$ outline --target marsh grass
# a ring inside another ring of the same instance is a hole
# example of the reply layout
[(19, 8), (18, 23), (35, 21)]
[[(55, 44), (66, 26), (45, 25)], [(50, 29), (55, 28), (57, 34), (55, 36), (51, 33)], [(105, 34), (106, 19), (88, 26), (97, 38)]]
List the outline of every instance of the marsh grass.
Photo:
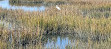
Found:
[[(24, 47), (28, 47), (35, 48), (32, 46), (33, 44), (36, 48), (40, 49), (43, 47), (41, 46), (43, 41), (41, 40), (44, 40), (45, 41), (43, 37), (45, 35), (43, 34), (48, 35), (63, 34), (67, 34), (67, 33), (69, 34), (74, 33), (72, 34), (77, 34), (76, 36), (80, 39), (87, 39), (84, 41), (88, 41), (89, 43), (90, 46), (92, 43), (91, 41), (111, 41), (110, 37), (111, 33), (110, 34), (111, 30), (111, 24), (110, 20), (111, 22), (110, 11), (110, 6), (109, 4), (103, 5), (97, 4), (95, 5), (97, 6), (92, 6), (96, 4), (83, 4), (84, 5), (78, 4), (80, 5), (69, 5), (71, 6), (63, 5), (59, 5), (62, 10), (60, 11), (59, 11), (55, 8), (52, 6), (49, 11), (49, 9), (48, 9), (43, 12), (35, 12), (37, 11), (31, 12), (26, 12), (22, 10), (11, 10), (1, 9), (0, 7), (0, 20), (6, 20), (4, 21), (9, 22), (14, 26), (11, 26), (15, 29), (9, 30), (3, 27), (0, 27), (1, 31), (0, 29), (0, 43), (3, 45), (0, 45), (3, 49), (7, 44), (5, 44), (5, 42), (10, 41), (9, 43), (11, 44), (11, 48), (15, 48), (20, 46), (21, 44)], [(101, 47), (99, 47), (99, 44), (97, 48), (99, 49), (99, 48), (101, 49)], [(102, 44), (101, 44), (100, 46), (105, 46)], [(70, 46), (66, 47), (69, 48), (70, 48)], [(6, 47), (10, 47), (9, 45)], [(79, 49), (79, 47), (75, 47), (77, 48)], [(77, 46), (79, 43), (78, 41)], [(89, 49), (90, 49), (90, 47), (89, 45)], [(82, 12), (83, 10), (83, 14)], [(84, 14), (85, 12), (85, 16)], [(109, 43), (110, 46), (110, 42)], [(31, 43), (32, 45), (30, 45)], [(108, 46), (107, 48), (109, 48)], [(89, 39), (90, 37), (90, 40)]]
[[(93, 42), (92, 41), (87, 43), (83, 43), (82, 41), (78, 41), (78, 42), (72, 45), (71, 45), (70, 44), (66, 46), (66, 49), (95, 49), (96, 48), (96, 49), (108, 49), (111, 48), (110, 46), (108, 46), (108, 45), (111, 45), (111, 43), (108, 42), (100, 42), (101, 43)], [(107, 46), (106, 46), (107, 45)]]

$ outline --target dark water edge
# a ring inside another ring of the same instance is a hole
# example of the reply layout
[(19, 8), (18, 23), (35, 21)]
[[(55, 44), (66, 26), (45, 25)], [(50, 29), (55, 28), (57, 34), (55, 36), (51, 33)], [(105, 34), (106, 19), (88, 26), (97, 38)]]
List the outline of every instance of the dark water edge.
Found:
[(36, 6), (39, 5), (40, 6), (41, 5), (48, 6), (59, 5), (66, 4), (66, 2), (62, 1), (58, 1), (54, 2), (50, 1), (40, 1), (42, 0), (38, 1), (20, 1), (14, 0), (16, 1), (12, 0), (9, 0), (10, 4), (13, 5), (31, 5), (31, 4)]

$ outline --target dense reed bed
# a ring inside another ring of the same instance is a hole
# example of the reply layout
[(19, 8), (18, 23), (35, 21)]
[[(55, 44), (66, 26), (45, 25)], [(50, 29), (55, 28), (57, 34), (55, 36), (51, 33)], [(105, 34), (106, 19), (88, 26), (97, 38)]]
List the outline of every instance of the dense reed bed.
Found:
[[(102, 42), (108, 41), (109, 45), (111, 45), (111, 25), (110, 8), (110, 4), (106, 4), (102, 5), (98, 4), (80, 4), (76, 5), (59, 5), (62, 10), (58, 11), (55, 7), (51, 6), (49, 11), (49, 9), (48, 9), (43, 12), (43, 11), (36, 12), (36, 11), (31, 12), (19, 10), (11, 10), (1, 9), (0, 7), (0, 20), (3, 21), (9, 22), (10, 26), (11, 25), (10, 29), (9, 29), (4, 26), (0, 25), (0, 40), (1, 46), (0, 44), (1, 49), (13, 48), (16, 49), (20, 48), (20, 44), (22, 46), (27, 46), (33, 48), (32, 44), (33, 45), (37, 47), (35, 48), (41, 49), (42, 47), (40, 46), (44, 44), (41, 43), (46, 43), (44, 42), (48, 40), (46, 39), (45, 41), (44, 36), (45, 35), (53, 35), (60, 34), (58, 35), (66, 34), (70, 34), (74, 35), (80, 39), (86, 39), (90, 44), (91, 42), (89, 41), (104, 41)], [(105, 46), (102, 44), (98, 45), (97, 43), (98, 46)], [(68, 46), (68, 47), (65, 48), (73, 48)], [(99, 47), (96, 48), (100, 49), (98, 48), (102, 49)], [(97, 6), (92, 6), (95, 5)], [(10, 45), (11, 43), (11, 47)], [(95, 47), (97, 46), (93, 46)]]

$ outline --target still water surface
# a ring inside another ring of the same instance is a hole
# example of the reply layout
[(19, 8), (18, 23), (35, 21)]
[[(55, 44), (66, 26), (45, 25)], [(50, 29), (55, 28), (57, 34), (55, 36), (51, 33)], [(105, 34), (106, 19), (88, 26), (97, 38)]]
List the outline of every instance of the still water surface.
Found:
[(68, 37), (62, 38), (60, 37), (62, 36), (58, 36), (56, 40), (58, 41), (53, 41), (52, 39), (48, 39), (48, 41), (45, 46), (45, 48), (54, 48), (65, 49), (65, 48), (68, 44), (72, 44), (71, 43)]
[(44, 11), (45, 10), (45, 6), (38, 6), (40, 7), (36, 6), (26, 6), (22, 5), (18, 6), (14, 5), (10, 5), (10, 4), (9, 0), (1, 0), (0, 3), (0, 7), (2, 7), (4, 9), (13, 9), (13, 10), (17, 9), (21, 9), (25, 11)]

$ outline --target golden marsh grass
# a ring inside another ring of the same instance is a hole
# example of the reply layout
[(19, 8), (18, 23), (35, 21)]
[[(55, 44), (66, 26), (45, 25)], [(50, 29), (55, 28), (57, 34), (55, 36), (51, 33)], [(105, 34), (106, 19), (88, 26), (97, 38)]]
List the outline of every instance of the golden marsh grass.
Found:
[[(7, 43), (11, 43), (11, 48), (16, 48), (20, 46), (18, 45), (27, 46), (33, 49), (33, 48), (42, 49), (42, 42), (46, 41), (43, 38), (44, 35), (48, 34), (52, 35), (59, 34), (78, 34), (79, 38), (83, 37), (84, 38), (88, 38), (88, 43), (89, 45), (93, 45), (92, 41), (103, 41), (107, 41), (109, 42), (104, 44), (101, 42), (101, 44), (99, 45), (98, 43), (94, 44), (97, 45), (92, 47), (99, 49), (103, 49), (102, 48), (98, 46), (104, 46), (108, 45), (107, 48), (107, 49), (111, 48), (109, 47), (111, 44), (111, 26), (110, 7), (110, 3), (97, 4), (93, 4), (96, 2), (92, 1), (91, 0), (91, 4), (79, 4), (73, 5), (75, 4), (68, 6), (70, 5), (59, 5), (59, 7), (63, 10), (59, 11), (53, 6), (50, 7), (50, 9), (46, 9), (45, 11), (39, 11), (41, 12), (35, 11), (31, 12), (27, 11), (28, 12), (21, 10), (8, 10), (0, 8), (0, 20), (5, 20), (7, 22), (11, 23), (14, 29), (10, 30), (11, 29), (3, 28), (6, 26), (0, 27), (0, 44), (1, 42), (0, 48), (3, 49), (7, 48), (6, 49), (10, 47)], [(68, 46), (65, 48), (71, 48), (73, 49), (73, 47)], [(90, 46), (86, 48), (86, 49), (90, 49)], [(30, 44), (35, 44), (34, 47)], [(75, 47), (77, 48), (79, 49), (79, 47)], [(79, 43), (78, 41), (77, 46)], [(33, 42), (36, 41), (35, 43)], [(103, 47), (104, 48), (106, 48), (106, 47)], [(80, 1), (79, 3), (81, 3)], [(42, 41), (43, 39), (44, 41)], [(83, 44), (84, 46), (84, 43)]]

